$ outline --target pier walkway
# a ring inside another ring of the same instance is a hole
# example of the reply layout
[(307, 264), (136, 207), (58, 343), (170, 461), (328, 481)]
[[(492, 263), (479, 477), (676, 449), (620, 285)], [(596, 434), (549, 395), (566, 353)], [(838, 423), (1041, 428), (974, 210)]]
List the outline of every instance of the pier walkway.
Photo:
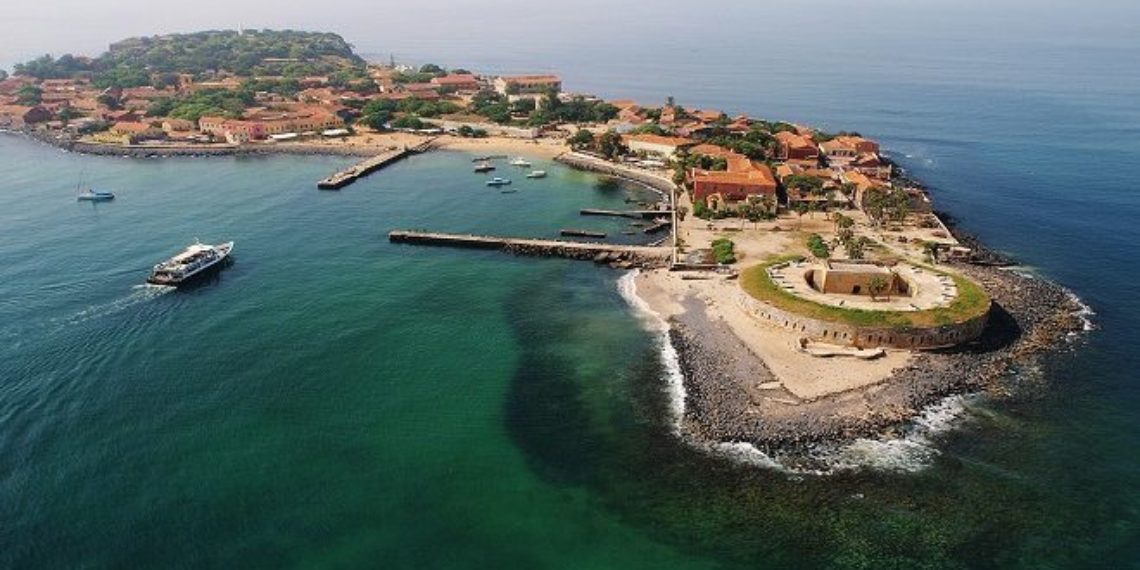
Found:
[(518, 254), (586, 260), (622, 267), (665, 267), (669, 265), (672, 253), (671, 247), (625, 245), (557, 240), (503, 237), (404, 230), (395, 230), (388, 233), (389, 241), (396, 243), (457, 247), (462, 248), (500, 250)]
[(424, 152), (430, 149), (435, 139), (433, 138), (413, 147), (395, 148), (365, 160), (318, 182), (317, 187), (323, 190), (336, 190), (350, 184), (360, 178), (410, 155)]
[(643, 219), (661, 217), (669, 217), (673, 215), (673, 210), (621, 210), (621, 211), (587, 208), (580, 210), (580, 215), (585, 216), (605, 216), (622, 217), (634, 219)]

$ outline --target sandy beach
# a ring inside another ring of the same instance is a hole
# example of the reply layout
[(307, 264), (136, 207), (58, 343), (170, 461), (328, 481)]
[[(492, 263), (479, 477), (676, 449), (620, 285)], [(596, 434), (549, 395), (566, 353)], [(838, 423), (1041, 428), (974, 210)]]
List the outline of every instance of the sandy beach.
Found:
[[(442, 150), (452, 150), (469, 152), (477, 154), (495, 154), (550, 159), (568, 150), (562, 139), (520, 139), (498, 136), (490, 136), (483, 138), (465, 138), (452, 135), (435, 136), (434, 148)], [(342, 138), (308, 141), (294, 144), (315, 148), (367, 150), (378, 153), (390, 147), (417, 146), (433, 137), (423, 135), (397, 132), (393, 133), (362, 133)], [(278, 144), (282, 149), (295, 143)]]

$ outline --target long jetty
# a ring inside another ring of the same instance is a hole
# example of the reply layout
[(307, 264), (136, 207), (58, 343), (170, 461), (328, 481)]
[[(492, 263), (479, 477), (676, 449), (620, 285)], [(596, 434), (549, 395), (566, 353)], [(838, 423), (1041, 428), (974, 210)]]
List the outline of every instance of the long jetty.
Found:
[(434, 138), (412, 147), (395, 148), (365, 160), (318, 182), (317, 187), (323, 190), (336, 190), (354, 182), (358, 179), (410, 155), (424, 152), (430, 149)]
[(587, 208), (580, 210), (580, 215), (587, 216), (605, 216), (622, 217), (634, 219), (644, 219), (662, 217), (668, 217), (672, 215), (672, 210), (615, 210), (595, 209)]
[(623, 245), (572, 241), (488, 236), (405, 230), (395, 230), (388, 233), (389, 241), (398, 243), (492, 250), (500, 250), (516, 254), (586, 260), (621, 267), (664, 267), (669, 265), (672, 249), (668, 247)]

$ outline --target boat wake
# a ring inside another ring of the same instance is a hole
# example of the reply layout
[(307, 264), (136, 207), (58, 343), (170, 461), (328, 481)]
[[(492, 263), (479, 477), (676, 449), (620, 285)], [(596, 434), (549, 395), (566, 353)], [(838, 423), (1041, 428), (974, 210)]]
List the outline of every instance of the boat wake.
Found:
[(133, 285), (131, 292), (127, 295), (109, 302), (90, 306), (68, 317), (55, 321), (61, 324), (70, 326), (115, 314), (145, 302), (149, 301), (176, 290), (176, 287), (150, 284)]
[(959, 427), (968, 418), (971, 407), (981, 395), (961, 395), (949, 396), (928, 407), (902, 427), (900, 435), (892, 437), (860, 438), (848, 443), (819, 447), (806, 457), (769, 455), (748, 442), (726, 442), (710, 443), (693, 441), (685, 437), (681, 429), (684, 410), (685, 391), (679, 357), (670, 340), (668, 323), (637, 295), (635, 279), (639, 272), (634, 269), (618, 279), (617, 287), (620, 294), (635, 311), (636, 315), (654, 336), (660, 348), (660, 358), (665, 371), (665, 390), (669, 401), (668, 418), (671, 431), (687, 443), (712, 455), (740, 463), (781, 472), (796, 476), (809, 475), (823, 476), (867, 469), (886, 472), (905, 473), (919, 472), (931, 466), (941, 453), (937, 448), (936, 437)]

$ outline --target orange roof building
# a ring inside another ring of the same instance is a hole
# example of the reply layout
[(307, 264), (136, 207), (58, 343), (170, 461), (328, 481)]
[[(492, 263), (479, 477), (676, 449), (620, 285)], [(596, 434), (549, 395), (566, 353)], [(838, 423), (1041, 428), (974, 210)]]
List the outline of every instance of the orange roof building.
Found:
[(650, 134), (636, 134), (622, 136), (623, 141), (630, 150), (670, 157), (676, 154), (678, 150), (697, 145), (697, 142), (691, 139)]
[(777, 182), (774, 175), (767, 165), (754, 162), (742, 155), (711, 145), (700, 145), (713, 148), (704, 150), (711, 152), (716, 149), (723, 151), (720, 156), (726, 157), (727, 167), (726, 171), (711, 171), (693, 168), (689, 172), (687, 178), (693, 192), (693, 198), (697, 201), (718, 197), (724, 201), (742, 201), (754, 196), (771, 196), (773, 209), (776, 203)]
[(800, 134), (786, 131), (779, 131), (774, 136), (778, 145), (776, 158), (780, 160), (813, 160), (818, 158), (819, 150), (811, 138)]

